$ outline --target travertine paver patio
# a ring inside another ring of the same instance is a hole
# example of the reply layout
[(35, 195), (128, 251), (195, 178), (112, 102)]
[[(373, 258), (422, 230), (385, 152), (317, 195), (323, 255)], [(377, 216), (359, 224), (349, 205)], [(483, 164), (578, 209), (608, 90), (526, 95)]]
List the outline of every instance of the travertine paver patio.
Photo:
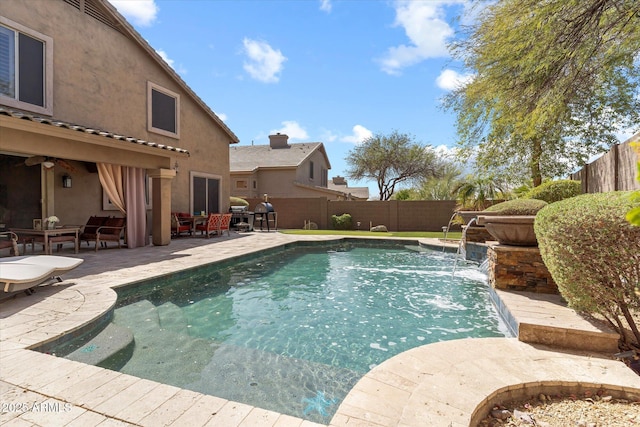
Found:
[[(39, 289), (35, 295), (19, 297), (0, 303), (0, 425), (51, 425), (90, 426), (100, 425), (251, 426), (312, 426), (317, 424), (290, 416), (174, 387), (29, 350), (30, 346), (53, 340), (70, 331), (77, 330), (112, 308), (116, 297), (113, 288), (152, 277), (300, 240), (331, 240), (337, 237), (317, 236), (292, 236), (275, 233), (249, 233), (214, 239), (186, 238), (174, 240), (170, 246), (130, 249), (84, 250), (78, 255), (86, 260), (79, 268), (65, 275), (65, 281), (59, 285)], [(419, 426), (450, 426), (469, 425), (475, 408), (504, 389), (521, 389), (523, 383), (540, 385), (544, 380), (556, 384), (591, 383), (609, 385), (617, 390), (640, 388), (640, 380), (624, 364), (601, 355), (562, 352), (508, 338), (451, 341), (428, 345), (405, 352), (381, 364), (365, 376), (345, 399), (331, 422), (331, 426), (374, 426), (378, 425)]]

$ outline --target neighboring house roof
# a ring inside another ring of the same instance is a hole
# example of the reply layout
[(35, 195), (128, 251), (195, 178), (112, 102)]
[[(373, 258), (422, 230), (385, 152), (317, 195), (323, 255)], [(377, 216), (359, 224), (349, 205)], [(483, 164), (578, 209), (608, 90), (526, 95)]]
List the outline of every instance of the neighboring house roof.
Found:
[(331, 168), (324, 146), (321, 142), (316, 142), (312, 143), (290, 143), (288, 148), (273, 148), (269, 145), (234, 146), (230, 147), (230, 172), (252, 172), (261, 168), (295, 168), (302, 164), (307, 158), (317, 151), (321, 152), (326, 160), (328, 168)]
[[(97, 6), (104, 8), (104, 12), (112, 16), (104, 16), (94, 9), (88, 9), (87, 7), (91, 2), (85, 2), (86, 13), (90, 14), (100, 21), (118, 31), (140, 45), (182, 88), (185, 92), (189, 94), (200, 107), (227, 133), (230, 138), (229, 144), (239, 143), (239, 139), (230, 129), (210, 108), (162, 58), (126, 20), (107, 0), (93, 0)], [(65, 1), (73, 5), (74, 2)]]
[(347, 181), (342, 177), (338, 176), (331, 179), (328, 183), (328, 189), (339, 192), (345, 194), (350, 194), (354, 198), (359, 199), (363, 199), (367, 200), (369, 197), (369, 187), (349, 187)]
[(188, 150), (180, 148), (135, 138), (128, 137), (97, 129), (61, 121), (42, 117), (15, 110), (8, 109), (4, 107), (0, 106), (0, 115), (12, 117), (12, 118), (26, 120), (42, 124), (71, 130), (104, 137), (139, 145), (166, 150), (178, 153), (189, 154)]

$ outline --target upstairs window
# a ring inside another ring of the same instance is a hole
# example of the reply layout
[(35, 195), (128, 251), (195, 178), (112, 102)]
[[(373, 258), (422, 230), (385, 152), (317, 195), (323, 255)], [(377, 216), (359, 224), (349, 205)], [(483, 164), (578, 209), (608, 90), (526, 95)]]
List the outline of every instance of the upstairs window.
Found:
[(175, 138), (180, 138), (179, 128), (180, 96), (175, 93), (150, 82), (148, 82), (148, 130), (157, 133)]
[(25, 110), (43, 114), (52, 115), (52, 66), (53, 42), (51, 38), (20, 25), (0, 16), (0, 103)]
[(314, 178), (314, 162), (312, 161), (310, 161), (309, 178), (311, 180), (315, 179)]

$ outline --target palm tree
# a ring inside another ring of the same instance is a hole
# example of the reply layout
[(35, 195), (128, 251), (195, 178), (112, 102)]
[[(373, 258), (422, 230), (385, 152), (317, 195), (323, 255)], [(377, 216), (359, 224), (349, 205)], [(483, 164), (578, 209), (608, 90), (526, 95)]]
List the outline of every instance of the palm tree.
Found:
[(506, 198), (506, 192), (503, 185), (496, 179), (492, 176), (486, 177), (478, 177), (470, 175), (456, 185), (452, 191), (452, 194), (458, 202), (458, 209), (467, 210), (482, 210), (489, 206), (496, 200)]

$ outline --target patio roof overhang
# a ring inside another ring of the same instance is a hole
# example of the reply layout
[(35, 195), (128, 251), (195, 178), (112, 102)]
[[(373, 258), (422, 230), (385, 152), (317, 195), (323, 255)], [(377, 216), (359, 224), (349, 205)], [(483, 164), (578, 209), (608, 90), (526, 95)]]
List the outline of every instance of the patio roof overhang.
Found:
[(100, 162), (154, 169), (170, 169), (175, 158), (188, 158), (189, 151), (180, 148), (156, 143), (55, 120), (43, 118), (15, 111), (0, 108), (0, 151), (26, 155), (40, 155), (87, 162)]

